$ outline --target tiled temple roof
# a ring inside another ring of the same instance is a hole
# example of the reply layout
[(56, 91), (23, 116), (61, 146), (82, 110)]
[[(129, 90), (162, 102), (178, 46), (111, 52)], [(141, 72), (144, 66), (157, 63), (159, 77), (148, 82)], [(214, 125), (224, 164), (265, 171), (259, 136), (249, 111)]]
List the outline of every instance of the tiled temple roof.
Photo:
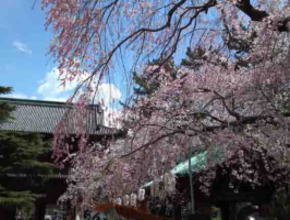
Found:
[[(23, 132), (30, 132), (52, 134), (55, 129), (57, 124), (64, 118), (69, 126), (69, 133), (74, 134), (76, 133), (76, 121), (73, 116), (76, 112), (72, 105), (64, 102), (47, 101), (37, 100), (20, 99), (8, 98), (0, 98), (0, 103), (7, 103), (15, 108), (11, 115), (13, 117), (6, 122), (1, 124), (0, 125), (0, 130), (8, 131)], [(104, 116), (103, 111), (98, 105), (89, 105), (86, 109), (84, 120), (86, 120), (85, 127), (87, 134), (94, 135), (106, 135), (115, 134), (120, 131), (116, 129), (109, 128), (103, 125), (103, 120)]]

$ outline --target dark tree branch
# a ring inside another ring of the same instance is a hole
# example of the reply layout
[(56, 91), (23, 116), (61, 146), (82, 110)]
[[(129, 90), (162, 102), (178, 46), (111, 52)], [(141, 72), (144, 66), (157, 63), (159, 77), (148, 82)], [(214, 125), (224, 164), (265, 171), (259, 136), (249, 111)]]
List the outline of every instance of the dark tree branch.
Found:
[(271, 121), (268, 123), (276, 124), (275, 120), (274, 122), (272, 116), (264, 115), (260, 115), (262, 116), (250, 116), (241, 118), (238, 122), (237, 120), (235, 121), (229, 122), (229, 123), (216, 126), (210, 126), (204, 127), (201, 132), (210, 132), (214, 131), (218, 129), (224, 129), (228, 127), (232, 127), (239, 126), (245, 124), (253, 124), (260, 120), (267, 120)]
[(142, 145), (139, 147), (128, 153), (121, 156), (121, 158), (130, 156), (131, 155), (137, 152), (138, 151), (150, 146), (150, 145), (154, 144), (158, 142), (164, 138), (174, 135), (178, 133), (180, 133), (184, 134), (186, 132), (183, 130), (178, 130), (176, 131), (175, 131), (168, 133), (162, 135), (151, 141), (146, 143), (147, 144)]
[[(256, 9), (251, 5), (250, 0), (239, 0), (237, 4), (236, 5), (238, 8), (250, 17), (252, 21), (257, 21), (261, 22), (264, 18), (268, 17), (270, 15), (265, 11)], [(286, 18), (282, 20), (277, 23), (277, 30), (280, 32), (286, 32), (290, 31), (288, 23), (290, 22), (290, 17), (286, 17)]]
[(260, 10), (256, 9), (251, 5), (250, 0), (239, 0), (237, 4), (236, 5), (238, 8), (250, 17), (252, 21), (262, 21), (264, 18), (269, 16), (269, 14), (265, 11)]
[(229, 114), (233, 116), (238, 120), (241, 120), (241, 115), (234, 111), (235, 110), (230, 109), (225, 100), (226, 98), (219, 94), (218, 92), (214, 91), (213, 91), (216, 96), (217, 94), (217, 98), (218, 96), (221, 101), (222, 101), (223, 105)]
[(283, 32), (289, 32), (290, 30), (290, 25), (288, 24), (290, 21), (290, 17), (288, 17), (283, 20), (278, 22), (278, 31)]
[[(277, 125), (277, 122), (275, 122), (272, 116), (266, 115), (261, 115), (257, 116), (251, 116), (243, 117), (239, 120), (234, 121), (226, 123), (222, 123), (221, 125), (215, 126), (205, 126), (200, 130), (199, 131), (195, 129), (194, 131), (195, 135), (196, 133), (213, 132), (219, 130), (225, 129), (229, 127), (237, 127), (243, 125), (249, 124), (253, 124), (261, 120), (266, 120), (268, 124), (269, 123), (272, 124)], [(126, 154), (120, 156), (121, 158), (130, 156), (131, 155), (158, 142), (167, 137), (169, 137), (178, 134), (186, 134), (186, 129), (191, 129), (189, 128), (184, 128), (180, 129), (174, 130), (171, 132), (163, 134), (148, 142), (133, 150)]]

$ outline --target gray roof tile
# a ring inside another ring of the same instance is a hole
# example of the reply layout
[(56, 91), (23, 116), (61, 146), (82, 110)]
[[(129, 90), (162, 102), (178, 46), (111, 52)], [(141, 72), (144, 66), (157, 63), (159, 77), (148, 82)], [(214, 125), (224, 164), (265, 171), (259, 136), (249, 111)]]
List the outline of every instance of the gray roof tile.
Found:
[[(66, 122), (69, 126), (70, 133), (75, 134), (76, 132), (75, 125), (75, 121), (73, 115), (77, 111), (71, 106), (73, 105), (63, 102), (58, 102), (35, 100), (4, 98), (0, 98), (0, 103), (5, 102), (15, 107), (15, 109), (12, 113), (12, 118), (7, 122), (0, 125), (0, 130), (11, 131), (30, 132), (45, 133), (52, 134), (54, 131), (56, 126), (63, 118)], [(103, 126), (103, 112), (98, 105), (91, 105), (87, 106), (84, 120), (86, 120), (85, 128), (87, 133), (91, 135), (104, 135), (115, 134), (119, 132), (117, 129), (114, 129)]]

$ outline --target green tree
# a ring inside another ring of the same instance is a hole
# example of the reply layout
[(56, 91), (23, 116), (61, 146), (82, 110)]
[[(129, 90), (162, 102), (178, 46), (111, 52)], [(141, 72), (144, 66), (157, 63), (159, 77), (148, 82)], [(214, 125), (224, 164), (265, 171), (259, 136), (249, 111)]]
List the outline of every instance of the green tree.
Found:
[[(2, 123), (10, 117), (10, 113), (13, 109), (14, 108), (10, 106), (6, 103), (0, 103), (0, 123)], [(0, 86), (0, 95), (10, 93), (12, 89), (11, 87), (4, 87)]]
[[(50, 146), (49, 142), (43, 140), (39, 134), (20, 133), (0, 131), (0, 209), (4, 214), (6, 219), (15, 219), (16, 210), (21, 210), (25, 213), (30, 213), (33, 211), (34, 203), (39, 197), (45, 183), (49, 176), (55, 172), (55, 168), (51, 163), (47, 162), (49, 157)], [(1, 123), (5, 122), (7, 119), (14, 120), (9, 114), (13, 111), (14, 107), (4, 103), (0, 103), (0, 115)], [(7, 87), (0, 87), (0, 94), (8, 93), (12, 89)]]
[(138, 74), (137, 72), (133, 72), (133, 78), (135, 87), (133, 88), (134, 90), (134, 94), (138, 96), (151, 96), (160, 86), (161, 81), (159, 72), (163, 70), (163, 71), (169, 75), (165, 77), (176, 78), (177, 74), (178, 67), (177, 67), (172, 59), (165, 60), (161, 59), (156, 59), (149, 62), (148, 61), (147, 67), (142, 74)]

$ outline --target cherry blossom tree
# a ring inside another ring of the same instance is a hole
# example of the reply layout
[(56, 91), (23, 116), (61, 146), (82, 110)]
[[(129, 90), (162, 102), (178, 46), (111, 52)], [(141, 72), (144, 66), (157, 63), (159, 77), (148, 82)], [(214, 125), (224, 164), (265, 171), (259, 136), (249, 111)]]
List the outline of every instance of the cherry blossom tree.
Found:
[[(115, 0), (43, 0), (43, 5), (47, 12), (47, 25), (51, 25), (55, 34), (50, 51), (59, 64), (64, 83), (74, 79), (84, 73), (92, 73), (83, 80), (87, 97), (93, 96), (92, 86), (98, 87), (98, 83), (117, 70), (115, 64), (126, 56), (134, 59), (129, 72), (137, 71), (146, 84), (145, 95), (135, 96), (132, 103), (126, 104), (124, 126), (128, 131), (128, 137), (123, 140), (112, 141), (108, 146), (96, 145), (84, 148), (86, 141), (82, 141), (81, 151), (73, 161), (74, 166), (71, 172), (68, 193), (69, 198), (78, 201), (80, 196), (85, 204), (116, 198), (136, 192), (147, 182), (161, 177), (179, 162), (186, 158), (190, 149), (206, 150), (208, 154), (208, 167), (214, 167), (218, 161), (214, 160), (217, 151), (223, 154), (223, 164), (229, 167), (235, 157), (242, 166), (232, 170), (232, 178), (256, 185), (262, 184), (265, 179), (259, 176), (254, 165), (245, 159), (244, 154), (249, 151), (259, 152), (263, 160), (263, 168), (267, 174), (267, 182), (281, 181), (281, 176), (275, 176), (275, 171), (289, 166), (289, 141), (290, 91), (289, 81), (290, 55), (289, 50), (290, 10), (288, 1), (280, 0), (204, 0), (197, 1), (183, 0), (178, 1), (164, 0), (129, 1)], [(205, 193), (209, 193), (209, 186), (215, 175), (214, 169), (199, 180), (204, 184), (200, 187)], [(178, 55), (188, 47), (189, 58), (175, 67), (169, 65), (172, 60), (178, 60)], [(60, 141), (55, 141), (56, 152), (60, 158), (70, 153)], [(158, 58), (158, 63), (146, 65), (149, 58)], [(270, 167), (266, 157), (274, 158), (275, 162)], [(254, 155), (251, 161), (256, 160)]]
[[(191, 46), (205, 30), (209, 41), (213, 45), (212, 37), (218, 39), (217, 35), (225, 33), (225, 26), (238, 32), (240, 28), (238, 24), (247, 25), (248, 21), (260, 22), (266, 20), (281, 32), (288, 31), (288, 24), (289, 18), (287, 13), (282, 16), (278, 13), (282, 7), (287, 11), (287, 1), (281, 0), (259, 0), (253, 5), (250, 0), (201, 0), (197, 1), (183, 0), (177, 1), (165, 0), (146, 0), (138, 1), (108, 0), (43, 0), (43, 6), (47, 12), (47, 25), (51, 25), (55, 35), (50, 48), (50, 52), (57, 60), (65, 80), (72, 80), (76, 77), (80, 77), (80, 73), (76, 69), (82, 69), (83, 74), (92, 73), (87, 77), (86, 83), (92, 77), (102, 78), (114, 65), (120, 58), (129, 52), (133, 53), (134, 62), (133, 66), (140, 64), (148, 57), (164, 57), (164, 61), (173, 56), (175, 52), (185, 44)], [(233, 35), (230, 30), (228, 38)]]

